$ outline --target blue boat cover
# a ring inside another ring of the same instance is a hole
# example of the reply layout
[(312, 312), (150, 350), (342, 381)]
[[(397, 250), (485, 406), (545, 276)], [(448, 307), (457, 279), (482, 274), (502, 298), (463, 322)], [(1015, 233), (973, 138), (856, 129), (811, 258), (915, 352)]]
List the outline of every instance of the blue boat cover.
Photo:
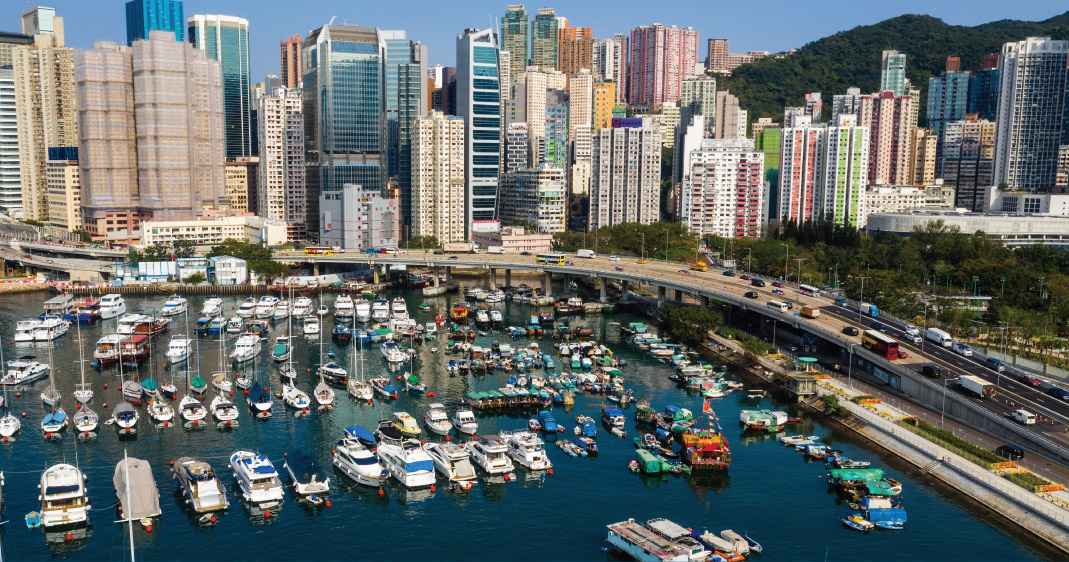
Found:
[(907, 514), (905, 510), (901, 508), (884, 508), (880, 509), (873, 509), (868, 511), (868, 518), (871, 522), (875, 523), (879, 522), (904, 524), (907, 520)]
[(325, 480), (321, 468), (312, 456), (306, 452), (301, 450), (291, 450), (286, 453), (286, 465), (290, 468), (298, 482), (309, 482), (314, 479)]
[(261, 474), (272, 474), (277, 473), (273, 466), (269, 465), (262, 465), (254, 468), (254, 472)]
[(433, 472), (435, 468), (432, 460), (423, 460), (406, 463), (406, 472), (411, 473), (429, 471)]
[(67, 416), (63, 410), (58, 410), (60, 411), (51, 412), (46, 415), (44, 419), (44, 423), (48, 424), (55, 423), (61, 423), (65, 420)]
[(396, 390), (394, 386), (388, 384), (383, 387), (384, 391), (388, 393), (392, 393)]
[(377, 441), (375, 436), (371, 432), (359, 425), (352, 425), (345, 429), (346, 433), (360, 440), (374, 444)]
[(621, 412), (618, 408), (614, 407), (603, 407), (603, 413), (610, 416), (615, 417), (622, 416)]
[(253, 403), (270, 400), (270, 395), (267, 389), (268, 388), (258, 381), (250, 388), (249, 401)]

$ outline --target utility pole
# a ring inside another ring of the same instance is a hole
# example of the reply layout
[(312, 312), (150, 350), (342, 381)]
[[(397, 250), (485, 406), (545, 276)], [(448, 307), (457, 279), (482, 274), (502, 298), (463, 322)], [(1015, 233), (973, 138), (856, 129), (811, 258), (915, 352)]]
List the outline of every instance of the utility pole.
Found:
[(862, 311), (863, 297), (864, 281), (872, 277), (860, 277), (861, 283), (861, 288), (860, 295), (858, 303), (859, 313), (859, 330), (862, 326)]
[(779, 244), (786, 248), (785, 264), (784, 277), (785, 284), (788, 280), (789, 275), (788, 273), (789, 251), (789, 245), (784, 243)]

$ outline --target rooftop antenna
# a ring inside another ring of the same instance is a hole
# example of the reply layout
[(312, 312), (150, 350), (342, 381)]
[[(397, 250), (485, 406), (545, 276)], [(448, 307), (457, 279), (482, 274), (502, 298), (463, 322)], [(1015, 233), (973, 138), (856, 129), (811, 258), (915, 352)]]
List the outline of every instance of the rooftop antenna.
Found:
[(335, 15), (336, 16), (332, 16), (332, 17), (328, 23), (327, 25), (329, 26), (332, 25), (337, 16)]

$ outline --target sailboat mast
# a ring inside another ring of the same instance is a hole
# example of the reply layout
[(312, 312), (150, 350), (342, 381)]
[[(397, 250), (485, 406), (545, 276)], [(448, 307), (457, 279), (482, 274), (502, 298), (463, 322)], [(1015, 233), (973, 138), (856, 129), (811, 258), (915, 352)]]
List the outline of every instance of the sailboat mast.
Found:
[[(128, 503), (131, 508), (133, 503), (131, 498), (129, 468), (129, 464), (127, 451), (124, 447), (124, 464), (126, 475), (126, 498)], [(135, 562), (134, 541), (133, 535), (132, 516), (128, 513), (124, 513), (127, 519), (130, 545), (130, 558), (131, 562)]]
[[(81, 324), (76, 315), (76, 319), (79, 347), (79, 363), (80, 369), (82, 390), (85, 390), (84, 367), (84, 348), (82, 334), (80, 328)], [(2, 357), (0, 357), (0, 364), (2, 364)]]

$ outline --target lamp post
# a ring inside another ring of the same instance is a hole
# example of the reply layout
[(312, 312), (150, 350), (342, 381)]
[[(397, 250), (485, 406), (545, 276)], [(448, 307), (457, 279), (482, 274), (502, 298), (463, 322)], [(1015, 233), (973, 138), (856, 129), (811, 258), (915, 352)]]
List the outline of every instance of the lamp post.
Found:
[(1000, 297), (1004, 296), (1004, 288), (1006, 279), (1005, 275), (1000, 278), (1001, 284), (1000, 293)]
[(747, 273), (751, 275), (752, 275), (752, 247), (747, 247), (748, 255), (748, 262)]
[(1039, 295), (1042, 300), (1043, 296), (1043, 292), (1042, 289), (1045, 278), (1046, 277), (1043, 276), (1039, 277), (1039, 284), (1040, 282), (1039, 289)]
[(867, 278), (868, 279), (872, 277), (860, 277), (861, 283), (860, 295), (858, 303), (859, 315), (859, 328), (863, 326), (862, 321), (862, 310), (864, 282)]
[(666, 227), (665, 235), (666, 233), (666, 239), (665, 260), (665, 264), (669, 263), (668, 262), (668, 258), (669, 238), (669, 231)]
[(978, 291), (977, 284), (979, 277), (974, 275), (972, 278), (974, 283), (973, 306), (976, 318), (979, 318), (978, 301)]
[(784, 243), (779, 244), (787, 249), (786, 250), (785, 261), (784, 280), (785, 284), (787, 282), (789, 277), (788, 273), (789, 251), (789, 245)]
[(644, 260), (644, 244), (645, 234), (646, 233), (642, 232), (640, 234), (641, 238), (640, 259)]
[[(797, 258), (793, 261), (796, 261), (798, 266), (798, 273), (797, 282), (800, 287), (801, 284), (801, 273), (800, 269), (801, 267), (801, 263), (805, 261), (805, 258)], [(796, 292), (795, 302), (800, 303), (800, 296)]]
[[(1006, 354), (1006, 336), (1008, 329), (1008, 322), (1004, 321), (998, 322), (1004, 326), (1000, 326), (1001, 336), (1001, 347), (1003, 359), (998, 360), (1003, 361)], [(996, 388), (998, 388), (1000, 384), (1000, 378), (1002, 369), (998, 368), (1000, 369), (996, 369)]]
[(848, 369), (848, 386), (852, 386), (852, 366), (853, 362), (852, 359), (854, 350), (854, 346), (852, 343), (849, 347), (849, 355), (848, 362), (849, 360)]

